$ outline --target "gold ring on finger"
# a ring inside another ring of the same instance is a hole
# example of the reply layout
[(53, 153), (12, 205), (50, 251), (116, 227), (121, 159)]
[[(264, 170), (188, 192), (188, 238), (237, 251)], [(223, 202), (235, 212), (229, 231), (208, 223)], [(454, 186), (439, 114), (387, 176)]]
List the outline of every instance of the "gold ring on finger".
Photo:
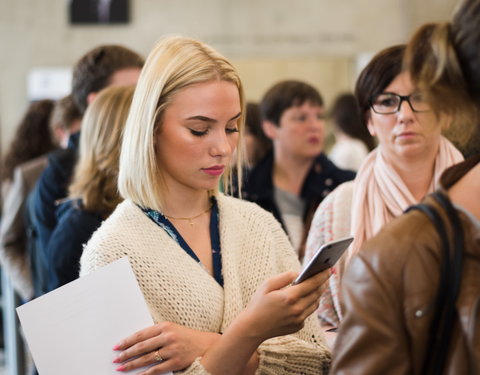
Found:
[(162, 362), (163, 360), (163, 358), (159, 355), (159, 351), (157, 349), (154, 354), (154, 358), (156, 362)]

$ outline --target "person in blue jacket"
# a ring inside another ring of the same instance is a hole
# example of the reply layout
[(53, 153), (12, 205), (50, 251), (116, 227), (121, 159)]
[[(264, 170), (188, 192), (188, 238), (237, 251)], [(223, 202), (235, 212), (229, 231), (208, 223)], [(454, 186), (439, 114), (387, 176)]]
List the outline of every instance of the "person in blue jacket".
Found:
[(49, 268), (48, 279), (48, 286), (49, 292), (79, 277), (79, 261), (83, 251), (83, 246), (103, 221), (110, 215), (121, 200), (117, 190), (117, 179), (121, 137), (133, 96), (134, 86), (115, 86), (102, 90), (95, 101), (89, 107), (84, 115), (79, 147), (79, 156), (72, 182), (69, 188), (69, 197), (57, 208), (57, 216), (58, 222), (51, 236), (47, 249), (47, 260)]
[[(48, 164), (28, 198), (26, 214), (28, 226), (28, 246), (30, 254), (35, 293), (35, 297), (42, 295), (48, 290), (48, 268), (46, 251), (50, 237), (57, 224), (56, 213), (58, 202), (67, 196), (67, 190), (77, 159), (79, 132), (70, 135), (67, 149), (56, 150), (48, 155)], [(72, 86), (72, 97), (82, 116), (85, 112), (87, 106), (93, 102), (100, 91), (104, 88), (110, 86), (135, 84), (137, 80), (144, 62), (144, 58), (135, 52), (125, 47), (118, 45), (101, 45), (89, 51), (77, 61), (73, 69)]]

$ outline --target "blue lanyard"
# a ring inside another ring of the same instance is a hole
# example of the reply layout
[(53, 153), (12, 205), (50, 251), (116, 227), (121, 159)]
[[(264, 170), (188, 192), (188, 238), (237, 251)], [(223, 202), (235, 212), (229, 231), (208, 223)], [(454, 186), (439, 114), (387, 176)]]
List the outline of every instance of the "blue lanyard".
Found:
[[(219, 222), (218, 207), (216, 199), (212, 196), (212, 207), (210, 221), (210, 233), (212, 252), (212, 257), (214, 276), (215, 280), (223, 287), (224, 282), (222, 273), (221, 252), (219, 229)], [(160, 227), (167, 232), (170, 237), (179, 244), (180, 247), (195, 260), (199, 263), (201, 262), (195, 253), (186, 242), (174, 226), (161, 212), (145, 208), (141, 208), (144, 213), (154, 222)]]

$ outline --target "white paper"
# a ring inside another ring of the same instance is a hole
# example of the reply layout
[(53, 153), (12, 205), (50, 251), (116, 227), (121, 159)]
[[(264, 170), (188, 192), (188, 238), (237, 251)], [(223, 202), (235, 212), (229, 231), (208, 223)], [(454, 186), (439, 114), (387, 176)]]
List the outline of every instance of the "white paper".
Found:
[[(93, 273), (72, 282), (17, 308), (17, 312), (29, 347), (37, 369), (40, 375), (83, 375), (87, 374), (100, 375), (119, 375), (115, 369), (120, 365), (111, 363), (117, 354), (112, 349), (119, 341), (137, 331), (154, 324), (128, 259), (125, 257), (102, 268)], [(140, 369), (128, 373), (138, 373)]]

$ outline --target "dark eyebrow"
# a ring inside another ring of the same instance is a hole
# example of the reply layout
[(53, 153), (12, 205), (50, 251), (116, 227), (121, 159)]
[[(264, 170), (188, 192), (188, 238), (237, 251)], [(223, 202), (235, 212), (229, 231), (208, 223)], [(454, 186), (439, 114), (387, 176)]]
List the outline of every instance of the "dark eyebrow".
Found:
[[(205, 122), (210, 122), (214, 123), (218, 121), (216, 120), (205, 116), (197, 115), (198, 116), (193, 116), (186, 119), (189, 120), (197, 120)], [(239, 118), (241, 116), (241, 112), (239, 112), (239, 113), (232, 117), (229, 121), (235, 120)]]

